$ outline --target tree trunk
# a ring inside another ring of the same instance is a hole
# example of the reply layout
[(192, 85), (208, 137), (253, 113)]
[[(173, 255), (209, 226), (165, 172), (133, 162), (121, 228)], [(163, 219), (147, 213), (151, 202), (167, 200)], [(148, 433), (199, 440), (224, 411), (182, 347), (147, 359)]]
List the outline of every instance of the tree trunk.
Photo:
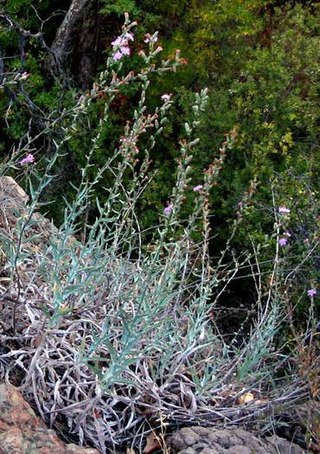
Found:
[(84, 14), (86, 7), (93, 3), (96, 0), (73, 0), (64, 19), (58, 30), (55, 38), (50, 50), (51, 53), (48, 62), (48, 66), (51, 71), (55, 72), (63, 67), (72, 49), (72, 39), (78, 24)]
[(0, 45), (0, 83), (1, 85), (4, 78), (4, 64), (2, 48)]
[(99, 14), (99, 6), (98, 2), (93, 2), (86, 10), (79, 25), (79, 30), (75, 39), (76, 53), (75, 58), (72, 59), (72, 71), (79, 85), (82, 89), (86, 89), (92, 84), (92, 80), (95, 75), (101, 56), (101, 48), (102, 36), (100, 26), (101, 17)]

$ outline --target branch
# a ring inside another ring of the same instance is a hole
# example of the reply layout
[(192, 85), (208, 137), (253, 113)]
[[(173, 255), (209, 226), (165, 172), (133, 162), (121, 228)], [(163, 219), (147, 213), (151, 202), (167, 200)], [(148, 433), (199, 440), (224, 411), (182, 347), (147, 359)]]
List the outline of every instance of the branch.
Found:
[(10, 17), (9, 15), (5, 14), (0, 14), (0, 19), (1, 19), (9, 24), (9, 28), (12, 29), (17, 30), (20, 36), (25, 39), (29, 38), (33, 38), (39, 40), (43, 48), (45, 48), (49, 52), (49, 48), (45, 42), (43, 37), (43, 33), (42, 31), (35, 33), (30, 32), (29, 30), (25, 30), (22, 26)]

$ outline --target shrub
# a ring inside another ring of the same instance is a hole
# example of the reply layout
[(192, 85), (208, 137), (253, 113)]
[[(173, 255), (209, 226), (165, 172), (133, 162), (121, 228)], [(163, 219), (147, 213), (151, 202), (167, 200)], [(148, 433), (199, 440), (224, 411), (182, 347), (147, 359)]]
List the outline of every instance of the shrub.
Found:
[[(287, 309), (285, 305), (287, 290), (279, 240), (291, 227), (286, 216), (281, 217), (277, 205), (286, 203), (280, 196), (271, 212), (276, 221), (274, 237), (267, 245), (274, 248), (274, 260), (262, 273), (259, 254), (260, 246), (254, 243), (253, 253), (244, 252), (237, 257), (232, 250), (233, 234), (219, 250), (219, 258), (213, 267), (209, 257), (210, 225), (210, 192), (223, 165), (227, 151), (232, 149), (237, 131), (232, 131), (221, 146), (218, 157), (209, 165), (196, 185), (190, 180), (193, 153), (198, 145), (197, 131), (200, 115), (208, 99), (206, 89), (194, 95), (192, 120), (185, 123), (173, 189), (166, 203), (159, 211), (159, 221), (150, 242), (146, 232), (140, 229), (136, 208), (142, 193), (153, 177), (150, 167), (153, 147), (165, 127), (167, 114), (174, 101), (169, 93), (164, 95), (160, 105), (150, 112), (146, 105), (150, 76), (177, 68), (180, 60), (162, 62), (160, 66), (153, 65), (158, 51), (155, 34), (140, 56), (144, 63), (139, 74), (122, 73), (122, 57), (117, 64), (115, 54), (133, 32), (133, 25), (127, 21), (104, 70), (91, 92), (75, 97), (75, 105), (60, 116), (53, 116), (44, 134), (51, 135), (54, 151), (50, 157), (38, 160), (30, 151), (34, 137), (14, 153), (1, 170), (2, 174), (15, 169), (24, 169), (29, 183), (30, 202), (24, 206), (6, 199), (5, 209), (1, 214), (1, 250), (5, 280), (1, 282), (2, 325), (5, 331), (1, 356), (1, 371), (8, 381), (19, 383), (45, 420), (55, 427), (67, 426), (81, 444), (91, 443), (104, 453), (113, 445), (139, 446), (144, 435), (164, 423), (205, 422), (231, 424), (250, 421), (254, 415), (260, 415), (279, 405), (290, 404), (309, 395), (306, 383), (310, 378), (297, 372), (284, 376), (292, 360), (292, 351), (284, 351), (285, 340), (281, 342), (281, 329), (286, 325)], [(73, 198), (66, 202), (63, 223), (56, 229), (36, 213), (42, 194), (55, 177), (53, 172), (63, 160), (67, 143), (75, 140), (79, 125), (82, 129), (89, 107), (102, 95), (106, 99), (99, 123), (89, 149), (81, 149), (84, 157), (80, 181), (73, 185)], [(219, 298), (244, 267), (251, 269), (256, 288), (249, 335), (228, 343), (217, 327), (215, 312)], [(107, 122), (112, 102), (129, 83), (139, 87), (139, 97), (131, 121), (127, 123), (113, 155), (92, 173), (96, 151), (101, 151), (101, 135)], [(247, 193), (239, 209), (234, 228), (238, 229), (252, 193)], [(103, 202), (96, 197), (95, 189), (107, 176), (109, 183), (104, 188), (106, 195)], [(183, 216), (183, 203), (190, 192), (194, 204), (188, 216)], [(87, 218), (88, 204), (95, 205), (97, 215), (90, 223)], [(269, 273), (270, 281), (262, 279), (263, 273)], [(308, 250), (304, 254), (308, 261), (311, 256)]]

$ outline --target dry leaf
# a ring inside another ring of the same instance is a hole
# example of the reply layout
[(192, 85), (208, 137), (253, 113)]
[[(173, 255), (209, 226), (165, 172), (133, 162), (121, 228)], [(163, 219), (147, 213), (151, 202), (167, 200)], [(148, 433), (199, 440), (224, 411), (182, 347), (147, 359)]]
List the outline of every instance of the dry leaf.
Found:
[(250, 392), (244, 394), (238, 398), (238, 404), (246, 404), (254, 400), (254, 395)]
[(259, 399), (254, 402), (258, 405), (265, 404), (266, 404), (270, 402), (268, 399)]
[(143, 453), (148, 454), (160, 448), (161, 448), (161, 446), (159, 438), (156, 434), (152, 433), (147, 437), (147, 440), (146, 445), (143, 451)]
[(135, 452), (133, 448), (128, 448), (127, 446), (126, 450), (126, 454), (135, 454)]

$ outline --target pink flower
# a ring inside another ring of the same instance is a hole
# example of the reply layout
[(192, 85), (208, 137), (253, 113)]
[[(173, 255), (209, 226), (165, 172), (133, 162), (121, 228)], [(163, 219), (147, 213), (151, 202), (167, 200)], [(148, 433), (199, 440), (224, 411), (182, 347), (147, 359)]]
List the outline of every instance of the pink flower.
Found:
[(194, 193), (195, 192), (199, 192), (203, 189), (203, 185), (198, 185), (194, 187), (193, 188)]
[(283, 247), (287, 245), (288, 239), (289, 238), (284, 237), (282, 238), (280, 238), (278, 242), (281, 247)]
[(130, 54), (130, 48), (127, 46), (122, 46), (113, 54), (112, 58), (116, 61), (120, 60), (123, 56), (129, 56)]
[(291, 236), (290, 232), (286, 231), (282, 233), (283, 237), (279, 239), (279, 241), (278, 242), (281, 247), (283, 247), (287, 245), (288, 240)]
[(172, 212), (173, 208), (173, 204), (171, 203), (165, 207), (163, 211), (166, 216), (169, 216)]
[(317, 294), (317, 290), (316, 288), (312, 288), (307, 291), (307, 295), (311, 298), (312, 298)]
[(118, 36), (120, 37), (118, 37), (110, 44), (114, 47), (119, 47), (125, 44), (126, 43), (128, 42), (122, 38), (124, 37)]
[(158, 32), (156, 32), (152, 35), (151, 36), (148, 32), (145, 36), (144, 42), (147, 43), (156, 43), (158, 40)]
[(161, 98), (164, 102), (166, 102), (170, 100), (172, 95), (171, 93), (168, 94), (166, 93), (162, 95)]
[(114, 47), (119, 47), (126, 46), (128, 45), (128, 41), (133, 41), (134, 39), (133, 34), (128, 32), (122, 36), (117, 37), (111, 44)]
[(279, 206), (279, 213), (284, 214), (288, 214), (290, 213), (290, 209), (285, 206)]
[(26, 157), (22, 159), (19, 163), (21, 166), (27, 165), (33, 163), (35, 159), (34, 158), (34, 157), (30, 152)]
[(120, 60), (123, 56), (123, 54), (119, 51), (118, 51), (114, 53), (112, 57), (114, 61), (115, 60), (116, 61)]
[(123, 47), (119, 47), (121, 48), (119, 49), (122, 54), (125, 55), (129, 56), (130, 54), (130, 48), (127, 46), (121, 46)]
[(125, 32), (124, 38), (128, 40), (133, 41), (134, 39), (134, 35), (132, 33), (128, 32), (126, 34)]
[(22, 80), (26, 80), (29, 76), (30, 78), (31, 74), (26, 72), (23, 72), (20, 77), (19, 79), (20, 81)]

